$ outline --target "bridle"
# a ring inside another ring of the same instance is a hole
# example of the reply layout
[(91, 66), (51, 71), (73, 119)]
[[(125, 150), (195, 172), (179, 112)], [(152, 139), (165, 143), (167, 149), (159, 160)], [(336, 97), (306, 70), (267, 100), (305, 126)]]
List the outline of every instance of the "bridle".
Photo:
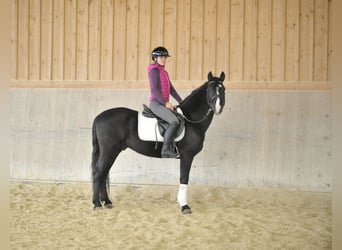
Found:
[[(213, 111), (214, 111), (211, 104), (212, 104), (216, 103), (217, 97), (218, 99), (220, 95), (219, 90), (219, 88), (224, 88), (223, 83), (221, 81), (217, 80), (218, 81), (209, 81), (207, 89), (207, 102), (209, 106), (209, 108)], [(215, 84), (216, 82), (218, 86), (217, 86), (215, 90), (215, 94), (210, 97), (210, 92), (209, 94), (210, 89), (209, 88), (211, 84)]]
[[(218, 90), (216, 90), (216, 94), (210, 98), (209, 95), (209, 89), (210, 85), (215, 83), (218, 82), (219, 86), (221, 86), (224, 88), (223, 84), (221, 81), (214, 81), (214, 80), (208, 82), (208, 86), (206, 90), (207, 92), (206, 94), (207, 98), (207, 102), (209, 107), (206, 113), (201, 119), (197, 120), (192, 120), (188, 118), (183, 114), (176, 112), (174, 113), (181, 117), (188, 122), (195, 124), (201, 123), (207, 119), (209, 117), (210, 113), (214, 112), (214, 111), (211, 104), (216, 102), (216, 101), (219, 96), (220, 95)], [(179, 105), (175, 106), (175, 110), (177, 110), (178, 106)]]

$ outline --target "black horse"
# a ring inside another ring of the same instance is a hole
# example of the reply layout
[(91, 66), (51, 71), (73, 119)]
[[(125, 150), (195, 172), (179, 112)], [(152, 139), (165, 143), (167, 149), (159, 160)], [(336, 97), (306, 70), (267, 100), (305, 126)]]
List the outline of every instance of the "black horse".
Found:
[[(92, 142), (93, 146), (92, 159), (93, 201), (94, 209), (101, 208), (101, 201), (108, 208), (112, 208), (112, 203), (108, 197), (106, 181), (107, 181), (110, 169), (120, 152), (124, 150), (128, 147), (141, 154), (151, 157), (161, 158), (161, 151), (162, 143), (158, 142), (155, 149), (156, 142), (141, 141), (138, 136), (138, 112), (127, 108), (112, 108), (101, 113), (94, 119), (92, 130)], [(202, 149), (206, 131), (211, 123), (214, 114), (220, 114), (225, 104), (225, 88), (223, 84), (225, 76), (223, 71), (219, 77), (215, 77), (209, 72), (207, 81), (203, 85), (196, 89), (179, 104), (184, 116), (185, 122), (185, 135), (183, 139), (176, 143), (180, 154), (180, 187), (177, 198), (179, 204), (183, 213), (191, 213), (191, 210), (187, 203), (186, 196), (186, 189), (189, 179), (190, 168), (195, 155), (201, 151)]]

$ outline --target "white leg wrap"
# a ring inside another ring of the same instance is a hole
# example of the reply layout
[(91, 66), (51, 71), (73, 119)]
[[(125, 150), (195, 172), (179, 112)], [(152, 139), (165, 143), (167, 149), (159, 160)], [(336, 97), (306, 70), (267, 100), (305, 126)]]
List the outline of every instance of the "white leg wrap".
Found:
[(178, 201), (180, 207), (185, 206), (183, 205), (187, 205), (187, 185), (185, 184), (180, 184), (178, 193), (177, 197), (177, 201)]

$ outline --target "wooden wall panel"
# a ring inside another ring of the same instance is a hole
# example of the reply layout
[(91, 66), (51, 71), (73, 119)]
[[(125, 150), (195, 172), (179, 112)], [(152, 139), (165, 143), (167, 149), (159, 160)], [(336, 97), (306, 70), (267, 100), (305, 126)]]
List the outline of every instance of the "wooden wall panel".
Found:
[(151, 26), (151, 0), (145, 0), (144, 3), (139, 6), (139, 19), (138, 23), (139, 27), (138, 42), (138, 62), (137, 66), (138, 68), (138, 80), (143, 80), (147, 79), (147, 66), (151, 61), (150, 52), (151, 48), (150, 48)]
[(328, 67), (327, 69), (328, 61), (328, 10), (329, 10), (328, 6), (329, 2), (322, 0), (315, 0), (314, 30), (314, 81), (321, 81), (327, 78), (328, 72)]
[(196, 0), (191, 2), (191, 24), (190, 22), (191, 27), (190, 36), (191, 34), (190, 43), (190, 71), (190, 79), (195, 80), (202, 79), (202, 65), (203, 53), (202, 55), (203, 50), (202, 45), (203, 47), (203, 39), (202, 41), (203, 35), (203, 0)]
[(77, 41), (76, 45), (77, 49), (76, 54), (76, 80), (88, 80), (88, 41), (89, 19), (88, 21), (89, 15), (89, 11), (88, 0), (78, 0), (77, 3), (77, 38), (76, 36)]
[(136, 80), (138, 75), (138, 26), (139, 28), (138, 21), (138, 14), (139, 10), (138, 9), (139, 5), (138, 4), (138, 0), (127, 0), (127, 15), (126, 38), (126, 47), (126, 71), (125, 80)]
[(202, 79), (206, 79), (209, 71), (216, 72), (215, 65), (215, 57), (213, 53), (216, 49), (216, 32), (217, 20), (216, 9), (217, 11), (216, 1), (208, 0), (204, 0), (204, 13), (203, 20), (204, 18), (203, 29), (203, 55), (202, 62), (203, 60), (202, 67)]
[[(121, 0), (114, 0), (114, 33), (113, 44), (114, 48), (113, 63), (113, 73), (114, 79), (119, 80), (125, 80), (126, 63), (126, 25), (128, 20), (126, 20), (126, 2)], [(101, 67), (105, 67), (102, 64)], [(108, 64), (107, 67), (111, 67)]]
[(41, 35), (40, 33), (41, 38), (40, 69), (41, 77), (40, 75), (40, 80), (48, 80), (52, 79), (52, 70), (51, 72), (52, 64), (52, 34), (53, 28), (52, 30), (53, 17), (52, 12), (53, 14), (53, 0), (44, 0), (46, 1), (41, 1)]
[[(171, 78), (171, 79), (175, 79), (176, 63), (175, 57), (177, 41), (176, 42), (177, 37), (175, 35), (177, 32), (177, 24), (176, 26), (177, 20), (177, 0), (167, 0), (169, 1), (165, 1), (164, 10), (165, 8), (164, 19), (164, 41), (163, 45), (169, 50), (172, 57), (168, 61), (167, 66), (168, 72)], [(145, 72), (145, 76), (144, 79), (147, 79), (147, 76)]]
[(244, 30), (245, 35), (244, 36), (244, 56), (243, 61), (249, 63), (246, 63), (243, 69), (243, 79), (245, 80), (252, 81), (256, 79), (257, 75), (257, 47), (258, 43), (257, 43), (258, 21), (257, 23), (258, 17), (258, 0), (249, 0), (245, 7)]
[(41, 78), (40, 77), (40, 0), (30, 0), (29, 5), (29, 60), (29, 80), (33, 79), (33, 80)]
[(313, 47), (314, 43), (313, 42), (314, 34), (313, 30), (314, 26), (314, 0), (301, 0), (300, 25), (300, 62), (299, 69), (300, 67), (299, 80), (313, 81), (313, 51), (314, 51)]
[(167, 47), (171, 55), (167, 66), (172, 80), (182, 82), (186, 88), (193, 87), (194, 81), (200, 83), (205, 80), (209, 70), (218, 75), (222, 70), (226, 72), (227, 83), (232, 86), (244, 88), (259, 86), (269, 88), (269, 86), (290, 87), (296, 82), (296, 89), (325, 84), (330, 87), (331, 35), (331, 1), (323, 0), (147, 0), (43, 0), (12, 0), (11, 65), (12, 86), (34, 86), (33, 82), (40, 86), (55, 86), (57, 82), (68, 80), (70, 87), (94, 84), (88, 81), (97, 81), (100, 88), (111, 84), (113, 88), (118, 82), (136, 82), (138, 86), (147, 87), (147, 77), (146, 68), (151, 61), (150, 52), (154, 47), (163, 45)]
[(65, 1), (65, 18), (64, 16), (65, 24), (65, 35), (64, 39), (65, 43), (64, 54), (64, 63), (65, 67), (64, 74), (64, 80), (76, 80), (76, 72), (75, 68), (76, 66), (76, 43), (77, 17), (77, 0), (71, 0), (69, 1)]
[(112, 71), (113, 53), (113, 9), (114, 11), (113, 4), (113, 0), (106, 1), (102, 1), (101, 22), (101, 59), (100, 76), (100, 80), (111, 80), (113, 76), (112, 74), (113, 70)]
[(286, 35), (285, 58), (285, 80), (290, 81), (299, 81), (299, 16), (300, 2), (297, 0), (287, 0), (286, 13)]
[(243, 56), (242, 58), (243, 52), (243, 47), (244, 25), (244, 1), (236, 0), (231, 0), (231, 5), (230, 20), (231, 22), (229, 39), (230, 37), (230, 61), (228, 79), (235, 81), (243, 80)]
[(164, 19), (164, 1), (158, 0), (152, 0), (151, 7), (152, 12), (151, 13), (151, 49), (158, 46), (162, 46), (164, 43), (164, 31), (163, 27)]
[(189, 79), (190, 51), (190, 29), (191, 31), (190, 22), (190, 18), (191, 0), (178, 0), (177, 5), (177, 30), (176, 34), (177, 40), (176, 54), (174, 59), (173, 59), (176, 63), (176, 72), (175, 79)]
[(285, 44), (286, 38), (285, 40), (286, 34), (285, 30), (286, 24), (286, 0), (281, 0), (275, 1), (273, 3), (272, 15), (273, 13), (272, 20), (272, 51), (271, 80), (274, 81), (281, 81), (285, 79)]
[(18, 20), (18, 0), (13, 0), (11, 6), (11, 15), (10, 30), (11, 28), (10, 35), (10, 39), (11, 59), (10, 64), (11, 62), (11, 67), (10, 78), (13, 79), (17, 79), (17, 56), (18, 50), (17, 52), (18, 38), (17, 34)]
[[(64, 51), (65, 43), (64, 45), (65, 32), (65, 28), (64, 24), (65, 18), (64, 3), (63, 1), (59, 1), (53, 0), (53, 23), (52, 30), (53, 28), (52, 41), (52, 80), (64, 79)], [(66, 45), (70, 47), (70, 44)]]
[(327, 29), (328, 37), (328, 66), (327, 64), (328, 72), (327, 79), (332, 79), (331, 75), (332, 73), (332, 56), (333, 50), (332, 52), (333, 44), (333, 32), (330, 30), (332, 30), (333, 22), (333, 15), (331, 14), (333, 10), (331, 9), (336, 5), (329, 4), (328, 7), (328, 31)]
[(28, 79), (29, 75), (28, 69), (29, 61), (28, 59), (29, 55), (29, 46), (28, 42), (29, 32), (29, 1), (23, 0), (18, 0), (18, 28), (17, 26), (18, 31), (17, 33), (18, 41), (17, 39), (18, 44), (17, 53), (18, 53), (17, 60), (17, 79), (21, 80)]
[[(271, 81), (271, 44), (272, 38), (271, 40), (272, 16), (272, 1), (270, 0), (258, 1), (258, 24), (257, 28), (258, 32), (257, 34), (258, 38), (257, 43), (258, 41), (257, 52), (258, 50), (257, 57), (257, 74), (256, 81)], [(243, 63), (246, 65), (248, 62)]]
[(217, 24), (220, 24), (215, 28), (217, 29), (216, 40), (216, 53), (212, 55), (216, 57), (216, 70), (219, 74), (221, 71), (225, 71), (227, 75), (227, 79), (229, 79), (229, 75), (227, 74), (229, 69), (230, 45), (229, 37), (230, 33), (230, 0), (217, 0)]
[(100, 54), (101, 48), (100, 44), (101, 38), (101, 1), (90, 1), (88, 11), (89, 15), (89, 19), (88, 42), (88, 80), (95, 80), (100, 79)]

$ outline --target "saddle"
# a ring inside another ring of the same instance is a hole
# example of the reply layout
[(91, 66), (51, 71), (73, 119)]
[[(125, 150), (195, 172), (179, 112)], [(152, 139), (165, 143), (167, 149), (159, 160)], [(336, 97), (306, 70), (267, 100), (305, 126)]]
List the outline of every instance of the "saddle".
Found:
[[(138, 135), (141, 140), (147, 141), (151, 141), (162, 142), (164, 134), (168, 126), (168, 123), (153, 113), (151, 109), (144, 104), (143, 105), (143, 111), (138, 113)], [(175, 134), (175, 142), (180, 141), (184, 137), (185, 129), (185, 122), (182, 114), (181, 108), (177, 107), (175, 114), (179, 120), (179, 125), (177, 130)]]

